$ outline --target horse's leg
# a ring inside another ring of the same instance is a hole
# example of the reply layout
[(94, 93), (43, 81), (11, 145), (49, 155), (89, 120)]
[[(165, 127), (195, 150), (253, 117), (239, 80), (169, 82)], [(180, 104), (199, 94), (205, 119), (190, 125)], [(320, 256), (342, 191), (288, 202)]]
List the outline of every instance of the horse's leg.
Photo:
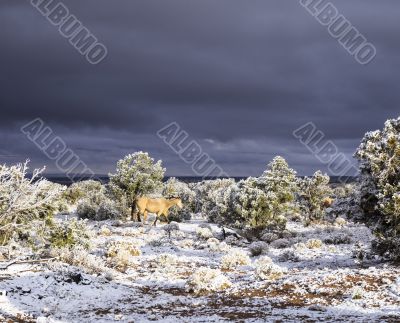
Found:
[(158, 216), (156, 214), (156, 218), (153, 224), (153, 226), (156, 226), (156, 223), (158, 219)]
[(168, 224), (170, 223), (168, 216), (169, 213), (167, 208), (166, 211), (165, 209), (163, 213), (166, 219)]
[(145, 224), (147, 220), (148, 215), (148, 211), (146, 210), (145, 209), (143, 216), (143, 224)]

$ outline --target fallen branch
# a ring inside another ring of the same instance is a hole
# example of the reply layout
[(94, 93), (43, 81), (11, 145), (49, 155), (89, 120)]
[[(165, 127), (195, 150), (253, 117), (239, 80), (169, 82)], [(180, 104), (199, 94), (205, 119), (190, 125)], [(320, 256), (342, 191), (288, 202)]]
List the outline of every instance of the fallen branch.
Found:
[(59, 259), (56, 257), (52, 258), (42, 259), (35, 260), (17, 261), (15, 261), (11, 262), (4, 266), (1, 262), (0, 264), (0, 270), (5, 270), (14, 265), (25, 264), (30, 264), (47, 262), (52, 260)]

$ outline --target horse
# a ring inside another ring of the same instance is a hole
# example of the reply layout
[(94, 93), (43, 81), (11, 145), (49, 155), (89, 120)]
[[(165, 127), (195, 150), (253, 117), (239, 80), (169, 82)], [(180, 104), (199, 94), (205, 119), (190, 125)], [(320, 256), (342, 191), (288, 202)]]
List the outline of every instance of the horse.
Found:
[(155, 213), (156, 215), (156, 219), (153, 224), (155, 226), (158, 219), (161, 215), (164, 215), (169, 223), (168, 216), (169, 209), (173, 206), (176, 205), (181, 209), (184, 207), (180, 198), (170, 198), (172, 199), (159, 198), (153, 199), (145, 197), (139, 197), (136, 201), (136, 205), (138, 209), (138, 220), (141, 222), (140, 214), (143, 214), (143, 224), (147, 221), (148, 212)]

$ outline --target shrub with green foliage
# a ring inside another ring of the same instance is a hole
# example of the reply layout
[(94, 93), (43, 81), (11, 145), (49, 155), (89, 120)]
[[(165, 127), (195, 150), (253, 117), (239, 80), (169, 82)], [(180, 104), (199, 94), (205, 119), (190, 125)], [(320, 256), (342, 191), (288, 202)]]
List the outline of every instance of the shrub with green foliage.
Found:
[(366, 133), (355, 155), (360, 163), (360, 203), (365, 215), (365, 219), (373, 225), (378, 238), (374, 245), (381, 254), (393, 259), (400, 259), (400, 147), (400, 118), (386, 121), (384, 129)]
[(87, 191), (86, 196), (79, 201), (77, 208), (77, 213), (81, 219), (89, 219), (99, 221), (110, 219), (122, 219), (127, 217), (128, 213), (128, 206), (126, 201), (124, 195), (116, 196), (112, 190), (107, 186), (100, 185), (96, 190), (91, 190)]
[(149, 194), (162, 189), (162, 181), (164, 176), (165, 170), (162, 166), (160, 161), (154, 162), (154, 159), (149, 156), (148, 153), (140, 152), (136, 152), (125, 157), (117, 163), (116, 174), (109, 174), (110, 180), (110, 185), (115, 194), (122, 194), (129, 203), (131, 208), (131, 217), (134, 218), (135, 210), (136, 198), (142, 195)]
[(279, 215), (275, 215), (273, 211), (277, 209), (278, 200), (273, 192), (266, 193), (262, 190), (253, 186), (252, 180), (243, 180), (236, 184), (234, 183), (226, 188), (222, 187), (212, 192), (212, 201), (214, 201), (213, 207), (207, 215), (211, 221), (233, 227), (243, 229), (248, 228), (252, 228), (261, 230), (267, 228), (279, 228), (284, 229), (286, 223), (286, 219)]
[(70, 221), (55, 222), (50, 226), (49, 235), (48, 239), (52, 247), (60, 248), (65, 247), (81, 246), (87, 248), (89, 247), (90, 235), (87, 229), (85, 221), (73, 219), (69, 220)]
[(249, 228), (257, 230), (261, 232), (264, 229), (270, 229), (283, 230), (286, 225), (285, 214), (296, 209), (295, 197), (298, 190), (298, 186), (296, 176), (296, 172), (290, 168), (284, 158), (277, 156), (268, 165), (267, 169), (260, 177), (256, 178), (251, 177), (245, 180), (235, 183), (233, 179), (220, 179), (212, 181), (206, 181), (193, 186), (196, 193), (196, 200), (200, 200), (202, 213), (208, 216), (210, 221), (242, 229)]
[(332, 189), (328, 186), (330, 179), (328, 175), (324, 174), (320, 171), (316, 171), (312, 177), (306, 177), (302, 179), (299, 179), (299, 192), (298, 196), (300, 208), (308, 221), (321, 220), (325, 214), (325, 209), (324, 200), (332, 195)]
[(94, 194), (99, 191), (103, 190), (103, 186), (101, 182), (93, 180), (84, 180), (86, 181), (82, 181), (74, 183), (69, 187), (67, 189), (64, 194), (65, 197), (69, 203), (74, 204), (85, 198)]
[(298, 183), (295, 170), (291, 169), (286, 161), (283, 157), (277, 156), (268, 164), (267, 169), (259, 178), (249, 178), (250, 185), (260, 189), (270, 196), (271, 206), (273, 207), (272, 214), (276, 217), (290, 213), (296, 210), (295, 198), (298, 191)]

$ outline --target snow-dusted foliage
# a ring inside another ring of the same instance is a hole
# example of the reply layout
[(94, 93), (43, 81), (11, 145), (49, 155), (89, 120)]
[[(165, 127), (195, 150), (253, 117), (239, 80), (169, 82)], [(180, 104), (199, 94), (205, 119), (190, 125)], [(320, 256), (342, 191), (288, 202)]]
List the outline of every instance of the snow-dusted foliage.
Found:
[(58, 258), (58, 260), (66, 263), (80, 268), (90, 274), (109, 274), (110, 272), (105, 263), (100, 257), (91, 254), (84, 248), (80, 246), (74, 248), (57, 248), (51, 250), (51, 255)]
[(182, 221), (183, 219), (190, 220), (191, 213), (195, 211), (195, 205), (196, 197), (195, 192), (190, 189), (189, 185), (174, 178), (169, 178), (164, 184), (162, 193), (163, 197), (168, 198), (172, 198), (177, 197), (181, 199), (183, 204), (183, 209), (175, 208), (171, 208), (169, 214), (169, 219), (173, 221)]
[(277, 156), (270, 162), (261, 177), (253, 179), (255, 187), (262, 189), (266, 194), (271, 193), (275, 193), (275, 199), (279, 202), (273, 205), (276, 207), (272, 211), (275, 216), (286, 214), (288, 212), (295, 210), (295, 197), (298, 190), (298, 184), (296, 175), (296, 171), (290, 168), (284, 157)]
[(206, 294), (212, 292), (217, 292), (222, 291), (228, 288), (232, 285), (228, 278), (222, 274), (219, 269), (212, 269), (205, 267), (203, 267), (196, 270), (193, 274), (188, 280), (186, 285), (188, 292), (193, 292), (197, 294)]
[(249, 250), (251, 254), (253, 257), (258, 256), (259, 256), (266, 253), (268, 250), (268, 245), (266, 242), (262, 241), (256, 241), (252, 243), (251, 243), (249, 247)]
[(112, 219), (125, 218), (127, 215), (127, 208), (128, 210), (126, 199), (122, 196), (118, 197), (114, 195), (109, 186), (105, 186), (100, 184), (92, 187), (96, 187), (96, 189), (90, 190), (87, 191), (83, 198), (80, 199), (77, 206), (77, 212), (80, 218), (86, 219), (90, 219), (99, 221), (108, 219)]
[(208, 214), (210, 221), (213, 221), (237, 228), (254, 228), (260, 230), (266, 227), (274, 227), (284, 229), (287, 220), (282, 216), (273, 214), (278, 207), (279, 202), (276, 195), (272, 192), (266, 192), (254, 186), (253, 179), (247, 179), (231, 185), (226, 188), (222, 188), (215, 191), (213, 195), (214, 201), (214, 207), (210, 210)]
[(195, 193), (195, 212), (200, 212), (210, 218), (214, 217), (213, 216), (213, 210), (216, 205), (216, 197), (224, 190), (233, 185), (235, 185), (235, 181), (232, 179), (218, 179), (214, 180), (208, 180), (197, 183), (190, 184), (189, 186)]
[(165, 170), (162, 166), (160, 161), (154, 162), (154, 159), (150, 157), (148, 153), (142, 152), (135, 152), (137, 153), (130, 154), (118, 161), (115, 174), (109, 174), (110, 180), (110, 186), (115, 195), (120, 197), (121, 195), (125, 197), (131, 207), (131, 216), (133, 217), (135, 210), (135, 200), (138, 196), (162, 190), (162, 180), (164, 176)]
[(325, 214), (325, 210), (327, 206), (325, 202), (332, 194), (332, 190), (328, 185), (330, 180), (329, 176), (325, 174), (325, 175), (320, 171), (316, 171), (312, 177), (306, 177), (302, 179), (299, 179), (299, 201), (300, 207), (306, 217), (308, 221), (318, 220), (322, 218)]
[(248, 265), (252, 262), (251, 261), (247, 253), (242, 250), (238, 249), (232, 249), (232, 250), (227, 253), (229, 254), (224, 255), (221, 260), (221, 268), (224, 269), (234, 269), (239, 266)]
[(53, 247), (63, 247), (80, 246), (88, 248), (90, 244), (91, 232), (87, 229), (86, 222), (82, 220), (72, 219), (68, 221), (57, 221), (47, 226), (47, 232), (43, 232), (42, 236), (46, 237), (48, 234), (48, 239)]
[(64, 194), (65, 197), (69, 203), (74, 204), (78, 203), (81, 199), (87, 198), (99, 191), (103, 191), (105, 189), (104, 188), (101, 182), (93, 180), (84, 180), (86, 181), (82, 181), (74, 183), (70, 186), (67, 189)]
[(38, 219), (43, 219), (52, 215), (57, 207), (56, 202), (60, 197), (65, 188), (59, 185), (54, 185), (46, 180), (39, 178), (44, 169), (35, 169), (31, 178), (27, 178), (28, 164), (28, 160), (24, 163), (13, 166), (0, 165), (0, 245), (6, 243), (14, 232), (21, 232), (30, 226), (31, 221)]
[(400, 146), (400, 118), (386, 121), (383, 130), (379, 130), (367, 133), (364, 137), (355, 155), (360, 163), (360, 203), (365, 215), (365, 219), (374, 225), (374, 229), (378, 236), (375, 245), (377, 252), (390, 258), (400, 258)]
[(267, 169), (260, 178), (249, 178), (236, 183), (232, 180), (224, 180), (206, 181), (194, 187), (198, 199), (202, 199), (202, 213), (206, 215), (211, 222), (221, 223), (230, 226), (243, 229), (248, 228), (260, 230), (268, 228), (284, 229), (286, 222), (285, 214), (290, 210), (294, 209), (295, 194), (297, 190), (296, 175), (295, 171), (291, 169), (282, 157), (277, 157), (268, 165)]
[(163, 229), (167, 234), (170, 239), (173, 232), (179, 232), (180, 228), (179, 229), (179, 224), (175, 222), (170, 222), (172, 223), (166, 224), (163, 228)]
[(280, 278), (287, 272), (286, 268), (281, 267), (273, 263), (273, 262), (270, 257), (266, 256), (264, 256), (260, 258), (255, 262), (255, 276), (262, 280), (275, 280)]

